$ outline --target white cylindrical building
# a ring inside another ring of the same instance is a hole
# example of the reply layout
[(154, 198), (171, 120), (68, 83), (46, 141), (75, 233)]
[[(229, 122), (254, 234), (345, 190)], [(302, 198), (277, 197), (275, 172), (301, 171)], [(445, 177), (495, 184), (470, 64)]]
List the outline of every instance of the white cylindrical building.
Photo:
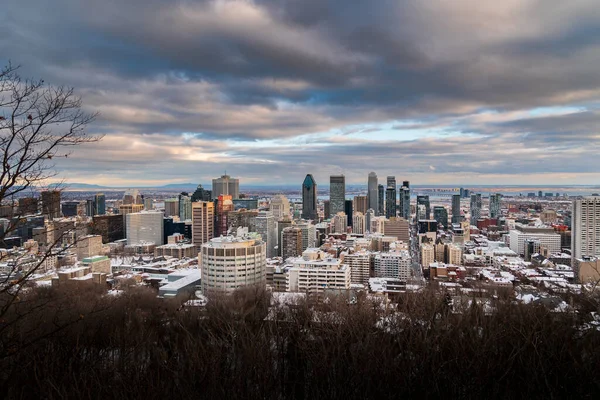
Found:
[(217, 292), (231, 292), (239, 288), (256, 285), (265, 286), (266, 282), (266, 245), (264, 241), (250, 235), (240, 237), (228, 236), (215, 238), (202, 245), (198, 260), (202, 272), (201, 285), (204, 293)]

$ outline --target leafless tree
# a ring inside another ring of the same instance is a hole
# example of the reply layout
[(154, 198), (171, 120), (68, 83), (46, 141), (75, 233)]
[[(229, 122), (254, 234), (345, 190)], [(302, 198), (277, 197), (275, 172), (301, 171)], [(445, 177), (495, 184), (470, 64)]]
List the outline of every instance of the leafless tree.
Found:
[[(11, 207), (10, 221), (0, 234), (0, 243), (13, 234), (24, 221), (21, 210), (15, 211), (15, 199), (48, 185), (50, 179), (57, 175), (54, 160), (60, 157), (68, 157), (75, 146), (100, 140), (101, 136), (88, 134), (85, 129), (95, 119), (96, 114), (83, 111), (81, 98), (77, 96), (71, 87), (46, 85), (43, 80), (24, 79), (19, 74), (19, 66), (9, 64), (0, 71), (0, 156), (2, 164), (2, 171), (0, 175), (0, 204)], [(0, 252), (0, 264), (11, 257), (11, 265), (0, 271), (0, 320), (17, 299), (24, 283), (51, 257), (55, 255), (55, 248), (62, 243), (64, 237), (73, 233), (74, 229), (61, 229), (59, 234), (51, 227), (51, 236), (43, 250), (37, 254), (36, 261), (24, 267), (21, 256), (10, 255), (6, 252)]]

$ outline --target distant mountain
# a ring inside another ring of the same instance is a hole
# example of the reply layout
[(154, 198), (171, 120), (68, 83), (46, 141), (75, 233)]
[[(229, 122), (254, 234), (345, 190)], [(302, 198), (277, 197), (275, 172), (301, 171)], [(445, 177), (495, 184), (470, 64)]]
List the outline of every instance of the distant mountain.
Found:
[(169, 184), (161, 186), (156, 187), (158, 188), (167, 189), (183, 189), (194, 190), (197, 188), (198, 184), (190, 183), (175, 183), (173, 184)]
[(76, 183), (65, 183), (64, 186), (70, 189), (99, 189), (106, 188), (106, 186), (96, 185), (96, 184)]

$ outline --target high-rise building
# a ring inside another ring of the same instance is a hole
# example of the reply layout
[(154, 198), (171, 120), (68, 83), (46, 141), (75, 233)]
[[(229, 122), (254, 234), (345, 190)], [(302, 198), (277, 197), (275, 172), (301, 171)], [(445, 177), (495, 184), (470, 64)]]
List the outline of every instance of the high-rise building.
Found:
[(297, 257), (301, 255), (303, 250), (302, 249), (303, 240), (302, 229), (297, 227), (291, 226), (283, 229), (281, 236), (282, 257), (285, 260), (291, 257)]
[(231, 195), (219, 195), (216, 203), (216, 207), (215, 236), (228, 236), (228, 219), (229, 213), (234, 212), (234, 207)]
[(277, 221), (277, 238), (278, 248), (277, 255), (281, 257), (282, 255), (282, 232), (285, 228), (293, 226), (292, 225), (292, 220), (288, 218), (289, 219), (284, 219)]
[(331, 218), (331, 213), (330, 200), (324, 200), (323, 205), (323, 211), (324, 209), (323, 216), (324, 220), (327, 220)]
[(391, 186), (390, 183), (390, 178), (394, 177), (388, 177), (388, 186), (386, 189), (385, 213), (387, 218), (395, 217), (397, 215), (396, 202), (396, 193), (395, 178)]
[(77, 239), (76, 245), (77, 253), (77, 257), (80, 261), (85, 258), (94, 256), (101, 255), (102, 251), (102, 236), (98, 235), (87, 235)]
[(128, 213), (126, 216), (126, 227), (127, 245), (134, 245), (144, 243), (153, 243), (157, 245), (161, 245), (164, 243), (163, 232), (163, 213), (159, 211), (143, 211), (136, 213)]
[(276, 221), (291, 217), (290, 216), (290, 204), (288, 198), (280, 194), (275, 196), (271, 200), (270, 205), (270, 209)]
[(192, 205), (191, 198), (185, 193), (181, 193), (178, 197), (179, 206), (178, 207), (180, 221), (190, 220), (192, 217)]
[(141, 195), (137, 189), (128, 189), (124, 194), (122, 202), (123, 205), (132, 204), (143, 204), (143, 200)]
[(351, 274), (351, 283), (356, 284), (360, 284), (367, 285), (369, 280), (370, 274), (371, 255), (370, 252), (362, 251), (349, 254), (345, 254), (343, 257), (343, 264), (347, 264), (350, 268)]
[(164, 215), (168, 217), (171, 216), (179, 216), (179, 200), (176, 198), (173, 198), (169, 199), (165, 199), (164, 202), (165, 210)]
[(387, 183), (386, 187), (388, 188), (391, 187), (396, 188), (396, 180), (395, 176), (387, 176)]
[(203, 292), (208, 295), (212, 292), (230, 292), (246, 286), (257, 286), (264, 287), (266, 283), (266, 245), (264, 241), (252, 235), (245, 236), (225, 236), (211, 239), (209, 242), (202, 244), (200, 253), (198, 256), (202, 279), (201, 283)]
[(295, 225), (295, 226), (301, 229), (302, 233), (302, 251), (306, 250), (307, 248), (311, 248), (315, 247), (316, 241), (316, 226), (309, 222), (302, 222)]
[(422, 218), (427, 220), (431, 218), (431, 215), (430, 200), (428, 195), (418, 195), (417, 198), (417, 208), (418, 206), (419, 205), (423, 205), (425, 208), (425, 218)]
[(334, 233), (346, 233), (347, 231), (347, 217), (344, 212), (339, 212), (333, 217), (333, 221)]
[(146, 210), (153, 210), (154, 208), (154, 202), (152, 198), (147, 197), (145, 198), (144, 199), (144, 203), (143, 203), (145, 211)]
[(105, 195), (102, 193), (98, 193), (94, 196), (95, 212), (98, 215), (104, 215), (106, 214), (106, 210)]
[(67, 201), (69, 202), (64, 202), (61, 204), (62, 214), (65, 217), (73, 217), (78, 215), (78, 212), (79, 202), (75, 201)]
[(585, 257), (600, 257), (600, 196), (592, 196), (579, 199), (573, 201), (571, 223), (572, 228), (571, 239), (571, 250), (573, 261), (576, 259), (581, 259)]
[(308, 220), (318, 220), (317, 209), (317, 184), (312, 175), (311, 174), (307, 174), (303, 182), (302, 187), (302, 218)]
[(117, 214), (113, 215), (101, 215), (93, 216), (92, 233), (102, 236), (103, 243), (113, 242), (124, 238), (124, 221), (123, 216)]
[(382, 184), (378, 184), (378, 200), (377, 215), (380, 216), (384, 216), (385, 214), (385, 188)]
[(502, 194), (498, 193), (490, 195), (489, 208), (489, 212), (490, 218), (497, 218), (501, 216), (501, 204)]
[(200, 201), (192, 203), (192, 243), (198, 246), (207, 242), (214, 237), (214, 222), (215, 212), (214, 203), (211, 201)]
[(261, 235), (262, 239), (266, 246), (266, 254), (267, 258), (271, 258), (276, 257), (277, 253), (277, 226), (276, 221), (271, 211), (259, 211), (255, 219), (256, 228), (256, 232)]
[(43, 215), (47, 216), (48, 219), (60, 218), (60, 206), (61, 192), (57, 190), (49, 190), (41, 192), (42, 212)]
[(344, 212), (345, 204), (345, 175), (330, 175), (330, 215), (336, 215), (340, 212)]
[(344, 211), (347, 217), (347, 226), (351, 227), (353, 223), (353, 201), (351, 200), (345, 200), (345, 206)]
[(361, 213), (365, 214), (368, 208), (368, 196), (355, 196), (354, 199), (353, 210), (357, 212), (361, 212)]
[(452, 196), (452, 223), (459, 223), (462, 221), (461, 210), (461, 199), (460, 194), (456, 194)]
[(448, 227), (448, 212), (446, 208), (442, 206), (434, 206), (434, 210), (433, 211), (434, 215), (434, 219), (441, 225), (445, 228)]
[(367, 193), (368, 202), (367, 209), (378, 210), (378, 203), (379, 205), (378, 196), (378, 181), (377, 176), (375, 172), (370, 172), (368, 176), (368, 195)]
[(403, 251), (391, 252), (385, 252), (374, 255), (374, 275), (377, 277), (390, 277), (402, 279), (407, 279), (411, 277), (412, 273), (411, 274), (412, 259), (408, 251), (402, 250)]
[(477, 224), (477, 220), (481, 218), (481, 213), (482, 203), (481, 194), (477, 193), (479, 194), (471, 194), (470, 199), (470, 224), (476, 226)]
[(202, 201), (211, 201), (212, 199), (212, 192), (213, 191), (204, 189), (201, 184), (199, 184), (194, 192), (191, 197), (191, 201), (193, 202)]
[(365, 231), (367, 231), (371, 232), (370, 228), (371, 226), (371, 222), (375, 217), (375, 215), (374, 210), (369, 208), (367, 211), (367, 213), (365, 215)]
[(213, 199), (218, 199), (222, 195), (231, 196), (231, 199), (239, 199), (239, 179), (232, 178), (228, 175), (224, 175), (219, 178), (213, 179), (212, 182), (212, 193)]
[(19, 198), (18, 203), (18, 216), (25, 216), (35, 214), (37, 214), (38, 210), (38, 199), (31, 197), (26, 197), (22, 198)]
[(352, 229), (353, 233), (358, 234), (365, 234), (366, 223), (365, 216), (363, 213), (359, 212), (355, 212), (353, 215), (353, 220)]
[(402, 186), (400, 190), (400, 216), (410, 222), (411, 213), (410, 206), (410, 189), (408, 181), (404, 181)]
[(435, 253), (434, 246), (431, 244), (421, 244), (420, 252), (421, 258), (421, 263), (422, 267), (427, 268), (428, 268), (431, 263), (435, 262)]

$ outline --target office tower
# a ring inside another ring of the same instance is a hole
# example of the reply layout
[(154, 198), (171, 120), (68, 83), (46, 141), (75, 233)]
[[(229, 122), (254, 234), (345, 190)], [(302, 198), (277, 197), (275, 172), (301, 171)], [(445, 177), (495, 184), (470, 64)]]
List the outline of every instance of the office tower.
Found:
[(94, 196), (95, 212), (98, 215), (104, 215), (106, 214), (105, 195), (102, 193), (98, 193)]
[(374, 210), (370, 209), (368, 209), (366, 214), (365, 215), (365, 230), (370, 232), (371, 221), (375, 218), (375, 215)]
[(326, 220), (330, 219), (331, 215), (330, 201), (328, 200), (324, 200), (323, 205), (324, 212), (323, 215), (324, 220)]
[(214, 238), (201, 246), (200, 254), (198, 255), (202, 278), (201, 283), (203, 293), (208, 294), (212, 292), (230, 292), (246, 286), (264, 287), (266, 283), (266, 243), (262, 240), (249, 235), (240, 237), (229, 236)]
[(538, 191), (538, 197), (541, 197), (539, 198), (543, 197), (543, 193), (540, 189), (540, 191)]
[(501, 201), (502, 195), (499, 193), (494, 194), (490, 195), (489, 208), (489, 212), (490, 218), (497, 218), (501, 216)]
[(90, 199), (88, 199), (87, 201), (86, 199), (85, 211), (85, 215), (88, 217), (92, 217), (96, 214), (95, 211), (96, 204), (95, 204), (94, 200)]
[(404, 181), (402, 186), (400, 190), (400, 216), (410, 222), (411, 213), (410, 206), (410, 189), (408, 181)]
[(477, 220), (481, 218), (481, 214), (482, 202), (481, 194), (471, 194), (470, 199), (470, 224), (476, 226), (477, 224)]
[(171, 216), (179, 216), (179, 201), (176, 197), (171, 199), (166, 199), (164, 200), (164, 204), (165, 210), (164, 215), (168, 217)]
[(126, 215), (130, 213), (137, 213), (142, 211), (144, 207), (143, 204), (136, 204), (131, 203), (127, 204), (123, 204), (119, 207), (119, 211), (120, 215), (122, 215), (124, 226), (124, 232), (126, 232), (126, 221), (127, 223)]
[(428, 220), (431, 218), (431, 215), (430, 200), (428, 195), (418, 195), (417, 198), (417, 207), (422, 204), (425, 208), (425, 218), (422, 218)]
[(448, 212), (446, 208), (442, 206), (434, 206), (434, 210), (433, 211), (434, 215), (434, 219), (441, 225), (445, 228), (448, 227)]
[(60, 191), (56, 190), (41, 191), (42, 213), (43, 215), (47, 216), (47, 218), (51, 220), (60, 217), (60, 203), (61, 195)]
[(38, 199), (29, 197), (19, 198), (18, 203), (18, 216), (24, 216), (28, 215), (37, 214), (38, 210)]
[(368, 176), (368, 186), (367, 199), (368, 203), (367, 205), (367, 209), (371, 209), (376, 210), (378, 209), (378, 180), (377, 176), (375, 172), (370, 172)]
[(259, 211), (255, 219), (256, 229), (256, 233), (261, 235), (262, 239), (266, 246), (266, 258), (272, 258), (277, 255), (277, 228), (276, 221), (271, 211)]
[(459, 190), (459, 193), (462, 199), (463, 198), (465, 197), (464, 192), (464, 188), (461, 187)]
[(290, 216), (290, 204), (288, 198), (280, 194), (275, 196), (271, 200), (270, 205), (270, 209), (276, 221), (291, 217)]
[(258, 210), (252, 210), (240, 209), (240, 210), (229, 212), (227, 216), (227, 228), (229, 232), (235, 233), (240, 227), (244, 228), (248, 228), (248, 232), (252, 232), (256, 231), (256, 218), (258, 215)]
[(378, 197), (377, 216), (381, 216), (385, 215), (385, 188), (382, 184), (378, 184)]
[(212, 199), (212, 192), (213, 191), (204, 189), (201, 184), (199, 184), (194, 192), (191, 197), (191, 201), (193, 202), (202, 201), (211, 201)]
[(128, 189), (124, 194), (122, 202), (123, 205), (132, 204), (143, 204), (142, 196), (141, 195), (137, 189)]
[(192, 218), (192, 205), (191, 198), (185, 193), (181, 193), (178, 197), (178, 201), (179, 203), (178, 208), (180, 221), (188, 220)]
[(396, 215), (396, 191), (395, 187), (387, 187), (386, 189), (385, 212), (385, 216), (388, 218), (395, 217)]
[(307, 248), (311, 248), (315, 247), (316, 241), (316, 226), (309, 222), (302, 222), (294, 225), (302, 230), (302, 251), (306, 250)]
[(351, 227), (353, 222), (352, 223), (353, 209), (353, 201), (351, 200), (345, 200), (345, 204), (344, 213), (346, 214), (347, 218), (347, 226)]
[(366, 221), (365, 216), (363, 213), (359, 212), (355, 212), (353, 216), (352, 232), (356, 234), (365, 234)]
[(124, 221), (123, 216), (117, 214), (111, 215), (93, 216), (92, 233), (102, 236), (103, 243), (113, 242), (124, 238)]
[(402, 241), (408, 243), (410, 239), (410, 229), (408, 221), (406, 219), (397, 217), (393, 217), (383, 222), (383, 231), (384, 235), (389, 236), (393, 236)]
[(452, 196), (452, 223), (459, 223), (462, 221), (461, 212), (461, 205), (460, 203), (461, 199), (459, 194), (457, 194)]
[(600, 197), (596, 196), (586, 197), (573, 201), (571, 221), (572, 230), (571, 237), (571, 250), (573, 261), (585, 257), (600, 257)]
[(233, 203), (231, 195), (219, 195), (216, 204), (216, 209), (215, 236), (217, 237), (222, 235), (224, 236), (228, 236), (228, 214), (234, 211)]
[(79, 203), (80, 202), (72, 201), (68, 201), (70, 202), (65, 202), (61, 204), (62, 215), (65, 217), (72, 217), (77, 216), (77, 210)]
[(339, 212), (333, 217), (333, 221), (334, 233), (346, 233), (347, 231), (347, 217), (345, 213), (341, 212)]
[(133, 245), (145, 243), (153, 243), (157, 245), (161, 245), (164, 243), (163, 232), (163, 213), (159, 211), (143, 211), (136, 213), (128, 213), (126, 216), (126, 227), (127, 245)]
[(386, 187), (392, 187), (396, 188), (396, 180), (395, 176), (387, 176), (387, 183)]
[(353, 202), (354, 202), (353, 206), (353, 210), (357, 212), (361, 212), (361, 213), (365, 214), (368, 208), (368, 196), (355, 196)]
[(426, 206), (422, 204), (417, 204), (416, 207), (416, 221), (425, 220), (427, 219), (426, 214)]
[(215, 209), (213, 201), (201, 201), (192, 203), (192, 243), (198, 246), (207, 242), (214, 237), (214, 225)]
[(212, 193), (213, 199), (218, 199), (222, 195), (227, 195), (231, 196), (231, 199), (239, 199), (239, 179), (232, 178), (228, 175), (224, 175), (219, 178), (213, 179), (212, 182)]
[(302, 218), (308, 220), (318, 220), (317, 209), (317, 184), (312, 175), (311, 174), (307, 174), (303, 182), (302, 187)]
[(470, 190), (468, 189), (464, 189), (464, 196), (462, 197), (466, 198), (470, 198)]
[(144, 198), (144, 209), (147, 210), (153, 210), (154, 206), (154, 204), (153, 199), (152, 199), (148, 197)]
[(344, 212), (345, 204), (345, 175), (331, 175), (330, 178), (330, 215), (336, 215), (340, 212)]
[(284, 260), (285, 260), (291, 257), (296, 257), (301, 256), (303, 250), (302, 249), (303, 238), (302, 237), (302, 229), (295, 227), (288, 227), (283, 229), (281, 237), (282, 249), (282, 256)]
[(293, 223), (291, 219), (287, 218), (288, 219), (284, 219), (277, 221), (277, 243), (278, 247), (277, 251), (277, 255), (281, 257), (282, 255), (282, 248), (283, 248), (281, 239), (283, 230), (288, 227), (291, 227)]

